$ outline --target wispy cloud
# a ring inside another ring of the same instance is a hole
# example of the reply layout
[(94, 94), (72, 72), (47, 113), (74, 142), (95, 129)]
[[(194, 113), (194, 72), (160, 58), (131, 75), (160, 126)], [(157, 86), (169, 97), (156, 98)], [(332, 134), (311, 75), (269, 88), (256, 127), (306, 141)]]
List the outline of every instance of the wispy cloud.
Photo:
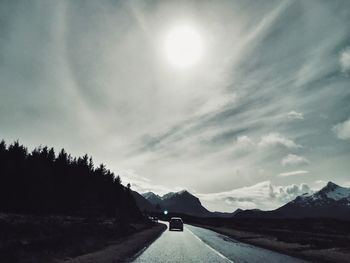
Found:
[(293, 165), (297, 166), (302, 165), (306, 165), (310, 164), (309, 159), (308, 161), (305, 157), (293, 154), (288, 154), (288, 155), (284, 157), (281, 161), (282, 166), (293, 166)]
[(268, 181), (264, 181), (251, 186), (234, 189), (233, 190), (219, 193), (205, 194), (196, 194), (205, 206), (212, 210), (220, 208), (222, 211), (233, 212), (236, 208), (249, 209), (257, 208), (264, 209), (274, 209), (292, 200), (297, 196), (306, 193), (312, 192), (311, 188), (306, 184), (293, 184), (285, 186), (277, 186)]
[(148, 192), (152, 192), (156, 193), (160, 195), (163, 195), (170, 192), (179, 191), (185, 189), (184, 187), (179, 186), (172, 188), (167, 187), (163, 185), (159, 185), (152, 183), (149, 179), (139, 175), (133, 170), (120, 170), (122, 171), (118, 171), (118, 175), (120, 175), (122, 180), (123, 185), (130, 183), (132, 190), (136, 191), (140, 193)]
[(256, 145), (256, 143), (249, 137), (245, 135), (244, 135), (237, 137), (236, 144), (236, 150), (242, 152), (249, 152), (254, 149), (254, 148)]
[(334, 126), (332, 130), (334, 131), (336, 135), (339, 139), (346, 140), (350, 139), (350, 117), (349, 119), (345, 121)]
[(343, 72), (347, 72), (350, 71), (350, 47), (348, 47), (340, 53), (339, 61)]
[(278, 174), (279, 177), (288, 177), (292, 176), (301, 175), (308, 174), (309, 172), (310, 171), (300, 170), (296, 170), (298, 171), (294, 171), (286, 172)]
[(270, 133), (270, 134), (262, 136), (260, 142), (257, 144), (262, 147), (275, 146), (281, 146), (285, 147), (289, 149), (294, 149), (302, 147), (302, 146), (297, 144), (292, 140), (281, 135), (282, 134), (276, 133)]
[(303, 120), (304, 118), (304, 117), (303, 113), (294, 111), (290, 111), (287, 115), (287, 118), (293, 120)]

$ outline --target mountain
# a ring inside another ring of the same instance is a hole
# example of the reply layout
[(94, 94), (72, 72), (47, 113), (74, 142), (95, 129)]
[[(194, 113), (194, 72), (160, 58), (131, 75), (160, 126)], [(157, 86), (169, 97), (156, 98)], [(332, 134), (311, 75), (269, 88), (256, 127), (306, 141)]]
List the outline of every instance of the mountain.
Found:
[(331, 182), (329, 182), (324, 188), (312, 194), (304, 194), (295, 198), (294, 200), (275, 210), (270, 211), (252, 210), (245, 210), (237, 213), (235, 217), (242, 218), (246, 217), (255, 218), (307, 218), (324, 217), (350, 220), (350, 188), (342, 187)]
[(162, 202), (162, 198), (158, 195), (157, 195), (152, 192), (149, 192), (142, 194), (143, 197), (148, 200), (151, 204), (155, 205), (163, 203)]
[[(178, 193), (175, 192), (170, 192), (166, 194), (161, 197), (162, 200), (168, 199), (172, 197), (176, 194)], [(182, 192), (181, 190), (179, 193)]]
[[(203, 207), (199, 199), (187, 191), (183, 190), (178, 192), (171, 192), (166, 194), (161, 197), (151, 192), (144, 193), (142, 196), (147, 202), (153, 205), (152, 211), (156, 210), (156, 205), (159, 205), (161, 210), (167, 210), (174, 213), (181, 213), (195, 216), (204, 217), (211, 217), (216, 215)], [(143, 206), (145, 204), (139, 204)]]
[(243, 210), (239, 208), (237, 209), (233, 212), (229, 213), (230, 212), (217, 212), (219, 211), (212, 212), (212, 216), (215, 217), (229, 218), (233, 217), (237, 214), (243, 211)]
[(162, 197), (162, 202), (161, 206), (165, 209), (171, 212), (183, 213), (185, 214), (203, 217), (207, 216), (211, 216), (211, 212), (207, 210), (207, 209), (203, 207), (199, 199), (188, 192), (188, 191), (187, 192), (186, 190), (175, 193), (168, 194)]
[(150, 202), (142, 195), (135, 191), (131, 191), (132, 195), (134, 198), (137, 205), (141, 212), (142, 211), (153, 211), (154, 209), (154, 205)]

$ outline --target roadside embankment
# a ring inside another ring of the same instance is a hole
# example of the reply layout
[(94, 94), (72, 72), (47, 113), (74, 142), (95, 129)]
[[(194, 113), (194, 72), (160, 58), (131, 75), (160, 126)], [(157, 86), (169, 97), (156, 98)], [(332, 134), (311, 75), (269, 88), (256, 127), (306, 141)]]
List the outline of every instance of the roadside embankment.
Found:
[[(321, 244), (321, 237), (317, 236), (311, 237), (314, 242), (308, 242), (308, 240), (299, 240), (299, 242), (289, 242), (283, 241), (271, 234), (270, 235), (262, 233), (253, 232), (233, 229), (232, 228), (211, 226), (195, 224), (197, 226), (209, 229), (216, 232), (230, 237), (238, 241), (285, 254), (313, 262), (326, 262), (324, 263), (333, 262), (342, 263), (349, 262), (350, 254), (350, 247), (328, 247), (320, 245), (314, 245), (317, 243)], [(296, 233), (286, 233), (283, 234), (291, 236)], [(336, 238), (333, 236), (329, 236), (329, 238)], [(322, 237), (326, 239), (326, 236)]]
[(141, 251), (156, 239), (157, 239), (162, 232), (166, 230), (166, 224), (156, 223), (153, 227), (131, 235), (127, 237), (117, 240), (113, 242), (107, 247), (101, 250), (91, 253), (79, 256), (75, 258), (58, 262), (73, 263), (91, 263), (95, 262), (104, 263), (127, 262), (131, 260), (134, 255)]
[[(115, 258), (122, 258), (134, 254), (145, 246), (162, 231), (167, 227), (165, 225), (143, 220), (132, 222), (119, 222), (112, 218), (94, 218), (52, 215), (41, 216), (37, 215), (12, 214), (8, 213), (0, 213), (0, 259), (1, 263), (10, 263), (14, 262), (23, 263), (52, 263), (69, 261), (73, 259), (83, 259), (88, 258), (96, 252), (102, 251), (112, 246), (116, 246), (116, 251), (112, 256)], [(114, 261), (102, 261), (99, 259), (93, 262), (116, 262)], [(80, 258), (81, 255), (91, 255), (88, 257), (84, 257)]]

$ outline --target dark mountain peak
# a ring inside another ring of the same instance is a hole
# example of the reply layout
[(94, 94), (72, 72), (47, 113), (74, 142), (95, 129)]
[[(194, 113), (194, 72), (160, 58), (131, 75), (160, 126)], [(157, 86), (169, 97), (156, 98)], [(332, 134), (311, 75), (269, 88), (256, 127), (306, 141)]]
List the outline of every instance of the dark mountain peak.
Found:
[(340, 187), (340, 186), (330, 181), (329, 181), (326, 186), (321, 189), (320, 191), (326, 190), (329, 191), (333, 191), (339, 187)]
[(192, 196), (196, 198), (198, 197), (196, 197), (186, 190), (183, 190), (176, 193), (178, 195), (188, 196)]
[(135, 191), (131, 191), (132, 194), (136, 202), (136, 203), (141, 211), (146, 211), (144, 210), (151, 211), (152, 211), (154, 207), (153, 206), (151, 202), (142, 194), (142, 195)]
[(182, 191), (174, 192), (170, 192), (166, 194), (161, 197), (159, 197), (163, 200), (169, 199), (174, 197), (177, 196), (192, 196), (196, 198), (195, 196), (194, 196), (186, 190), (180, 190)]
[(151, 204), (156, 205), (161, 203), (161, 201), (162, 201), (160, 196), (152, 192), (148, 192), (141, 195), (143, 196), (143, 197), (148, 200)]
[(156, 197), (156, 198), (160, 198), (160, 196), (152, 192), (145, 192), (147, 193), (143, 193), (142, 196), (146, 198), (146, 199)]
[(232, 211), (232, 215), (235, 215), (245, 210), (242, 210), (244, 209), (238, 208), (233, 212)]
[(191, 202), (195, 202), (199, 204), (200, 204), (200, 202), (199, 198), (196, 197), (186, 190), (183, 190), (175, 193), (171, 193), (167, 199), (176, 200), (187, 200)]
[(174, 192), (170, 192), (166, 194), (161, 197), (162, 200), (168, 199), (175, 195), (177, 193)]
[(203, 207), (199, 199), (186, 190), (181, 190), (183, 191), (175, 192), (171, 192), (167, 194), (162, 197), (162, 204), (164, 208), (171, 212), (183, 213), (186, 214), (200, 216), (208, 216), (211, 214), (210, 213), (207, 209)]

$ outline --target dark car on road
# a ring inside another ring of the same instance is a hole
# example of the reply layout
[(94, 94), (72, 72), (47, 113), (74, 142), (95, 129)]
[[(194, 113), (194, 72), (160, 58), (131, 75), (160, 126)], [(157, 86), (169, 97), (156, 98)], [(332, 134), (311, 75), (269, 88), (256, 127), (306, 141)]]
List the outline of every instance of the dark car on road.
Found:
[(181, 218), (177, 217), (172, 217), (169, 223), (169, 231), (177, 229), (176, 230), (184, 231), (183, 230), (183, 222)]

